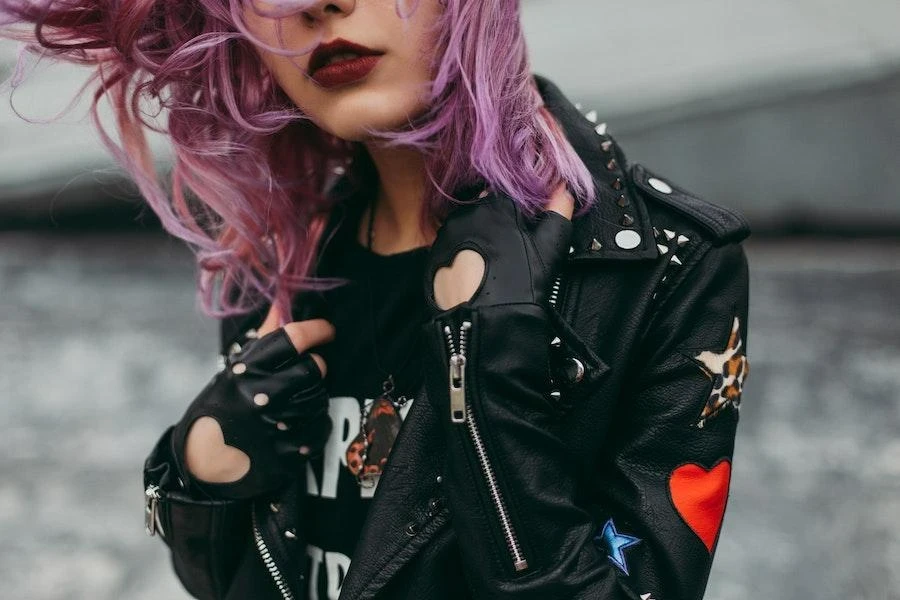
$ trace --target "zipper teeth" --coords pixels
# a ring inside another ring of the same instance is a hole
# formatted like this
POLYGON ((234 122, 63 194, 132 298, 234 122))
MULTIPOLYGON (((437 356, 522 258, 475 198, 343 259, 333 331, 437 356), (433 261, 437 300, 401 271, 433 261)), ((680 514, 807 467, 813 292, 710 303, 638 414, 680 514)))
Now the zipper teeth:
POLYGON ((471 404, 467 402, 467 426, 476 448, 476 452, 489 485, 494 504, 501 520, 508 547, 513 555, 515 571, 520 571, 527 568, 527 561, 523 555, 516 535, 513 529, 504 503, 480 433, 475 422, 471 404))
POLYGON ((294 596, 288 587, 286 582, 259 531, 256 513, 255 509, 251 509, 251 515, 254 540, 261 557, 275 584, 282 596, 284 600, 294 600, 294 596))
POLYGON ((549 300, 550 306, 556 307, 557 302, 559 294, 561 288, 562 272, 556 278, 552 287, 551 294, 549 300))
MULTIPOLYGON (((466 398, 465 403, 465 423, 472 439, 481 468, 489 487, 492 502, 499 516, 508 548, 513 557, 514 567, 517 572, 528 568, 527 561, 523 555, 521 548, 511 522, 481 435, 474 418, 471 402, 466 398)), ((460 348, 459 356, 465 359, 467 336, 472 326, 471 321, 464 321, 459 329, 460 348)), ((450 327, 445 325, 444 329, 451 352, 451 356, 456 355, 455 346, 450 327)))

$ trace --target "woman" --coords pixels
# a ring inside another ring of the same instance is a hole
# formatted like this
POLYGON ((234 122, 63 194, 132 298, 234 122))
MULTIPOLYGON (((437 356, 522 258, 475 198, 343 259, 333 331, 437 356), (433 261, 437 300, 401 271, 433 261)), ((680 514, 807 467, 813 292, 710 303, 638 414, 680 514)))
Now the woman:
POLYGON ((356 0, 274 2, 133 0, 129 3, 0 1, 9 22, 37 23, 37 29, 15 33, 69 60, 96 64, 101 89, 112 101, 123 145, 104 137, 169 231, 197 249, 204 311, 221 320, 221 369, 159 440, 144 465, 147 529, 166 541, 180 582, 197 598, 585 598, 702 598, 725 511, 742 383, 747 374, 747 262, 740 242, 750 233, 742 217, 698 198, 627 160, 594 113, 582 114, 551 81, 530 71, 516 0, 356 0), (175 154, 170 202, 143 142, 140 98, 157 100, 166 111, 175 154))

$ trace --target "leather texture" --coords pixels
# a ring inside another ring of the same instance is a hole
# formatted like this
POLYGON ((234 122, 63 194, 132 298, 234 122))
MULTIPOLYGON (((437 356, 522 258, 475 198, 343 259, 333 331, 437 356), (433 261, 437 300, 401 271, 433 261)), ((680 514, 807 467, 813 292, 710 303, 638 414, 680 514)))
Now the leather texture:
MULTIPOLYGON (((743 216, 701 199, 641 165, 629 165, 621 148, 600 124, 582 114, 549 79, 535 75, 540 93, 594 178, 598 201, 591 210, 572 219, 571 245, 561 266, 562 282, 553 309, 531 302, 450 309, 445 315, 457 328, 465 318, 473 323, 467 389, 508 519, 501 518, 470 431, 449 418, 448 351, 435 328, 429 332, 435 357, 394 444, 340 594, 340 600, 539 598, 543 600, 702 599, 726 513, 742 386, 747 373, 748 264, 741 242, 750 232, 743 216), (555 378, 573 375, 561 398, 548 397, 547 344, 580 370, 556 371, 555 378), (506 524, 514 530, 518 551, 509 548, 506 524), (527 567, 514 567, 517 551, 527 567)), ((272 495, 247 502, 205 503, 208 516, 188 522, 177 490, 159 501, 178 577, 196 598, 223 598, 229 566, 240 551, 233 536, 246 532, 250 504, 263 524, 260 529, 290 587, 290 598, 305 598, 304 543, 284 534, 299 527, 297 510, 267 510, 268 503, 293 500, 272 495)), ((223 354, 241 332, 258 324, 264 312, 222 325, 223 354)), ((159 481, 167 457, 161 455, 146 461, 145 483, 159 481)))
POLYGON ((191 403, 173 430, 173 452, 183 481, 187 482, 187 489, 214 499, 230 498, 239 499, 255 497, 290 484, 294 474, 303 469, 308 459, 321 453, 332 426, 328 413, 328 397, 320 371, 309 351, 298 352, 284 328, 279 328, 264 336, 245 340, 239 349, 226 355, 224 368, 216 374, 191 403), (185 464, 185 442, 192 425, 202 416, 214 417, 222 429, 225 444, 244 452, 250 459, 250 470, 237 481, 226 483, 204 481, 192 475, 185 464))

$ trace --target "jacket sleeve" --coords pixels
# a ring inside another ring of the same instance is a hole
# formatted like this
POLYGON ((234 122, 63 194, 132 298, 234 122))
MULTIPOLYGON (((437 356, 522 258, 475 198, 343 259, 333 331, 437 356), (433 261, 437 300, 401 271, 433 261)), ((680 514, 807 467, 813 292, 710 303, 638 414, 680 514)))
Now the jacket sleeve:
MULTIPOLYGON (((532 311, 516 314, 510 309, 471 315, 473 329, 483 331, 470 342, 473 362, 478 363, 479 348, 491 354, 491 366, 466 371, 480 432, 477 442, 450 426, 444 486, 458 538, 468 541, 462 549, 464 571, 475 598, 482 600, 514 597, 521 600, 700 599, 703 595, 726 502, 737 417, 740 383, 746 373, 745 350, 748 288, 746 256, 739 243, 710 248, 699 260, 684 265, 681 278, 663 292, 627 368, 631 383, 621 389, 609 428, 592 480, 583 481, 550 411, 540 408, 543 370, 533 366, 547 359, 540 349, 545 342, 547 324, 532 311)), ((432 366, 429 394, 440 394, 439 376, 432 366)))
POLYGON ((200 600, 218 600, 224 598, 247 543, 250 530, 250 501, 219 500, 200 497, 186 490, 178 474, 176 463, 171 453, 171 435, 174 425, 165 430, 145 462, 144 469, 145 501, 145 524, 149 535, 158 535, 169 549, 175 574, 189 593, 200 600))
POLYGON ((681 281, 657 307, 615 415, 593 485, 595 542, 607 557, 607 578, 615 581, 610 595, 592 597, 696 600, 704 595, 727 503, 741 392, 750 367, 747 358, 748 266, 742 245, 734 243, 710 249, 703 258, 687 269, 681 281))
MULTIPOLYGON (((159 536, 169 549, 175 574, 189 593, 200 600, 218 600, 225 597, 251 535, 250 500, 243 501, 212 498, 195 489, 186 486, 173 450, 173 425, 165 430, 146 459, 143 468, 143 477, 145 489, 145 525, 148 534, 159 536)), ((247 338, 248 327, 257 326, 261 320, 261 313, 257 312, 247 316, 227 318, 220 322, 220 350, 223 355, 229 353, 231 345, 243 343, 247 338)), ((207 385, 213 385, 214 377, 207 385)))

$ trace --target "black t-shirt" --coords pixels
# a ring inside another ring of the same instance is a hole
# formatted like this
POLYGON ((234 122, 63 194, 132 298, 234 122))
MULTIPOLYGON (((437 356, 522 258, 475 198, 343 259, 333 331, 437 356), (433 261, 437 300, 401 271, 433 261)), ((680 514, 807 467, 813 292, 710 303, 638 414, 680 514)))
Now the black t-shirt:
MULTIPOLYGON (((428 248, 424 246, 392 255, 376 255, 357 241, 356 232, 366 197, 348 198, 346 217, 327 246, 318 275, 346 277, 351 282, 324 293, 329 319, 335 327, 336 339, 319 350, 327 365, 326 383, 329 394, 329 410, 333 425, 324 453, 307 465, 307 498, 302 510, 301 522, 306 528, 310 600, 336 599, 345 576, 377 485, 377 477, 373 487, 361 487, 351 469, 357 455, 348 451, 360 433, 361 410, 369 408, 382 391, 382 383, 390 372, 394 375, 395 398, 405 395, 409 400, 397 410, 393 425, 401 425, 414 400, 413 395, 421 383, 421 328, 426 312, 422 281, 428 248), (378 368, 374 358, 373 336, 377 343, 378 368)), ((255 548, 251 543, 228 598, 281 599, 255 548)), ((371 447, 368 465, 385 458, 385 451, 371 447)))

